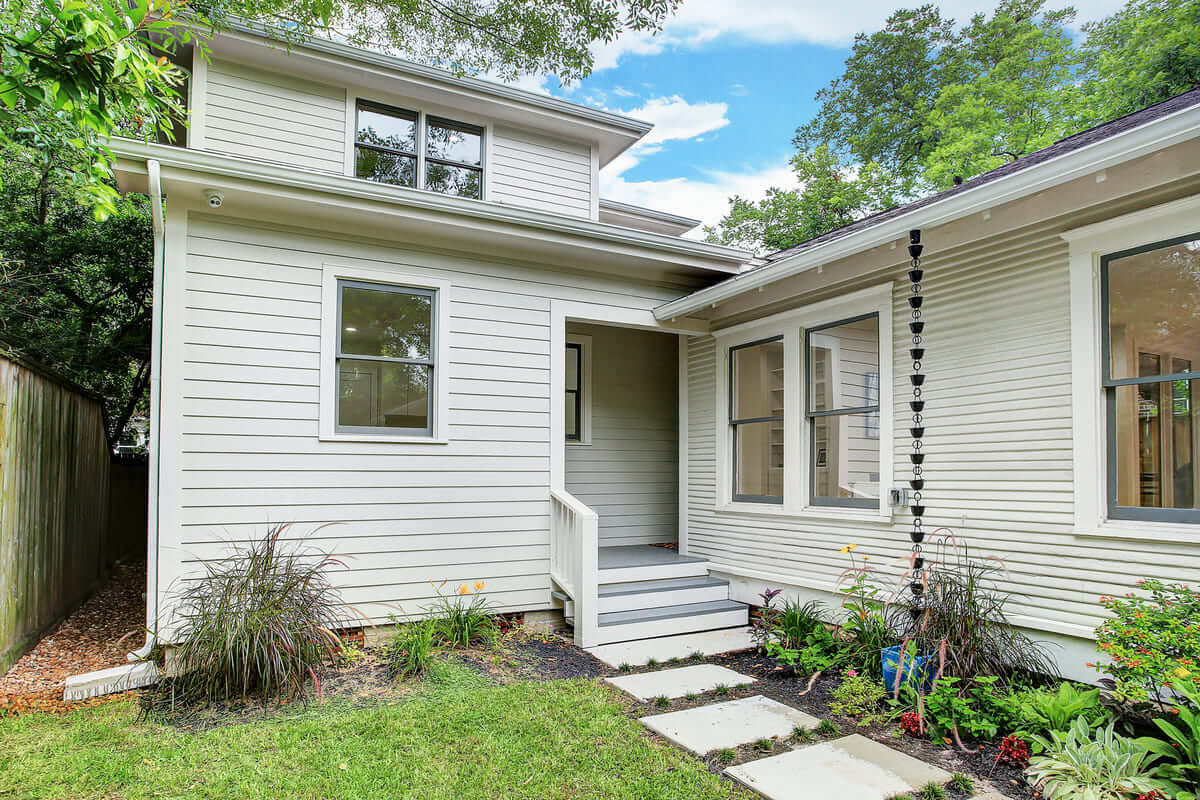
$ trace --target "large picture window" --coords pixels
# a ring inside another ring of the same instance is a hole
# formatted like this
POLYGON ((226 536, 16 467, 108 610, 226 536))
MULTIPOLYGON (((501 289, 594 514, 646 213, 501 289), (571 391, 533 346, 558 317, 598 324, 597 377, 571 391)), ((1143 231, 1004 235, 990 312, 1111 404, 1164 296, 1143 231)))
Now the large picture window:
POLYGON ((782 336, 770 339, 737 346, 730 349, 730 369, 729 404, 733 446, 733 499, 737 501, 783 503, 784 459, 784 344, 782 336))
POLYGON ((1195 397, 1200 388, 1200 233, 1192 235, 1107 255, 1101 259, 1103 352, 1102 375, 1107 407, 1108 480, 1108 510, 1110 518, 1200 523, 1200 476, 1195 461, 1200 442, 1195 397))
POLYGON ((808 396, 805 413, 809 431, 810 500, 813 505, 877 508, 880 502, 879 375, 879 319, 877 314, 872 314, 806 330, 806 383, 808 396))
POLYGON ((338 306, 336 362, 337 384, 336 428, 337 432, 424 435, 431 435, 434 413, 433 392, 437 332, 435 328, 437 294, 435 290, 351 281, 337 281, 338 306))

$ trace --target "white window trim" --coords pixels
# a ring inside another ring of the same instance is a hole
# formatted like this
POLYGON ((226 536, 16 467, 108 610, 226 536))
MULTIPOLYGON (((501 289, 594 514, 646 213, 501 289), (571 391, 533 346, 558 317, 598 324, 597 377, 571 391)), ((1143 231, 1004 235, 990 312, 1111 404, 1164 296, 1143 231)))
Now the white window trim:
POLYGON ((894 483, 894 445, 892 293, 893 283, 886 283, 714 332, 717 367, 715 430, 717 446, 717 489, 716 512, 771 517, 782 516, 872 522, 892 520, 892 509, 887 501, 887 493, 894 483), (880 382, 879 470, 880 500, 878 509, 842 508, 811 504, 808 471, 809 434, 804 415, 807 398, 802 379, 805 369, 804 330, 873 312, 879 316, 880 382), (730 362, 730 347, 780 335, 784 343, 784 499, 782 504, 775 504, 733 501, 732 481, 732 439, 728 416, 730 362))
POLYGON ((1100 266, 1101 256, 1197 232, 1200 196, 1193 196, 1063 232, 1060 236, 1069 243, 1069 271, 1071 324, 1073 471, 1075 517, 1073 530, 1078 537, 1200 543, 1200 525, 1136 520, 1108 520, 1107 473, 1107 421, 1102 384, 1100 266))
POLYGON ((403 444, 448 444, 449 350, 449 329, 450 283, 427 275, 408 274, 348 265, 325 263, 322 277, 320 400, 318 437, 322 441, 346 441, 403 444), (433 419, 431 435, 394 435, 383 433, 338 432, 336 428, 338 376, 336 363, 339 279, 434 290, 437 294, 435 306, 435 333, 433 419))
MULTIPOLYGON (((580 440, 567 440, 564 433, 564 443, 569 446, 590 446, 592 442, 592 401, 594 393, 594 388, 592 382, 592 339, 591 335, 567 333, 564 344, 577 344, 581 346, 580 382, 581 386, 580 409, 580 440)), ((565 385, 562 397, 565 403, 565 385)))

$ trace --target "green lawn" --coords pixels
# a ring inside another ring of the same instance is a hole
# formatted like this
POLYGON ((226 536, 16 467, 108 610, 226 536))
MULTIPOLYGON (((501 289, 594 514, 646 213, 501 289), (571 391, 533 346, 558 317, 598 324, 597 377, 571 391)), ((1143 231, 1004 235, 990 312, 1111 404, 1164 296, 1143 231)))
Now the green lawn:
POLYGON ((742 795, 707 771, 700 762, 643 735, 640 724, 623 716, 619 701, 601 683, 592 681, 520 682, 498 687, 461 666, 439 665, 436 677, 411 696, 367 707, 328 703, 245 724, 232 724, 195 733, 138 719, 136 706, 126 702, 112 703, 60 717, 36 714, 0 720, 0 797, 59 798, 354 798, 409 798, 459 800, 605 798, 637 800, 726 798, 742 795))

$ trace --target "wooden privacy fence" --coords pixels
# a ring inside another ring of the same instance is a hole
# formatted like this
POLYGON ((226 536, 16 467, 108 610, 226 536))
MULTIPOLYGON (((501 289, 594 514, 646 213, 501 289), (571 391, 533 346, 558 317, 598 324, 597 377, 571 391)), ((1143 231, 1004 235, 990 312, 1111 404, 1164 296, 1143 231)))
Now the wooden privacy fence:
POLYGON ((4 671, 49 628, 84 600, 104 574, 107 566, 110 478, 110 456, 105 437, 103 408, 98 398, 56 377, 36 365, 0 354, 0 672, 4 671))

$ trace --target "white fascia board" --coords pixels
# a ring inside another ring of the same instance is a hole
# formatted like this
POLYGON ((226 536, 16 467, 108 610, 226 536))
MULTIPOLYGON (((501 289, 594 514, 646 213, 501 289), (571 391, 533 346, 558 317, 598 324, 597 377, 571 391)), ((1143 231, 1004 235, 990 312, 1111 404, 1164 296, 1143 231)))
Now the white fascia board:
POLYGON ((570 102, 555 97, 469 76, 460 76, 450 71, 417 63, 375 51, 319 37, 311 37, 289 42, 282 36, 273 36, 265 26, 244 22, 233 22, 218 38, 249 43, 262 48, 264 41, 285 44, 290 52, 304 52, 311 56, 320 55, 340 62, 346 66, 368 66, 386 71, 396 77, 429 87, 463 93, 518 108, 522 113, 552 116, 622 140, 621 144, 604 148, 604 164, 637 142, 654 128, 653 123, 627 116, 570 102))
POLYGON ((331 173, 303 170, 285 165, 120 138, 109 141, 110 148, 119 161, 119 171, 140 175, 145 173, 147 160, 155 160, 168 169, 245 182, 255 182, 344 197, 348 199, 447 215, 468 220, 482 221, 590 240, 617 248, 638 248, 658 254, 705 262, 705 268, 726 274, 737 271, 752 255, 742 250, 539 211, 409 188, 383 185, 366 180, 331 173))
POLYGON ((656 308, 654 314, 660 320, 677 318, 720 303, 741 294, 906 236, 909 230, 938 226, 1047 189, 1200 136, 1200 106, 1193 106, 1054 158, 1043 163, 995 180, 810 249, 761 268, 746 272, 656 308))
POLYGON ((600 208, 613 213, 670 224, 689 230, 701 224, 701 220, 689 218, 667 212, 601 198, 599 202, 600 208))

